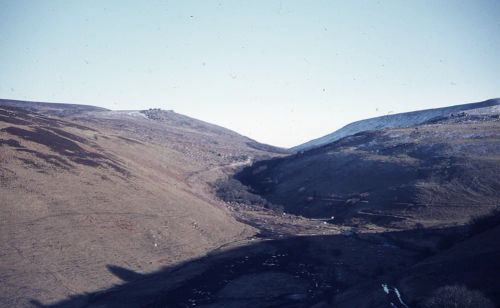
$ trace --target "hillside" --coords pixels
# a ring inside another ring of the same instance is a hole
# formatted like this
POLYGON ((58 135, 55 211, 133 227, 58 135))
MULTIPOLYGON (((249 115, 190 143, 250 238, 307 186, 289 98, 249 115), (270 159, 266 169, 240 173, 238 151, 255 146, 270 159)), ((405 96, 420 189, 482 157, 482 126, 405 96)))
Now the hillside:
POLYGON ((297 151, 301 151, 324 145, 335 141, 347 136, 356 134, 364 131, 377 130, 389 128, 403 128, 421 124, 430 120, 437 119, 443 117, 447 117, 453 114, 458 114, 462 112, 473 113, 487 112, 487 113, 500 111, 500 99, 492 99, 481 102, 465 104, 439 108, 389 115, 372 118, 351 123, 332 133, 322 137, 315 139, 294 147, 290 150, 297 151))
POLYGON ((202 255, 212 249, 253 235, 257 230, 237 221, 222 204, 210 195, 208 183, 230 171, 233 165, 243 164, 259 157, 268 157, 281 154, 283 150, 258 143, 229 130, 169 111, 155 110, 119 112, 90 106, 50 104, 1 100, 0 105, 0 257, 2 282, 0 288, 0 307, 25 307, 32 298, 47 304, 78 293, 96 291, 121 281, 106 269, 109 264, 130 267, 139 272, 148 272, 163 266, 202 255))
POLYGON ((262 144, 227 129, 167 110, 113 111, 90 106, 51 104, 0 100, 0 277, 0 306, 5 307, 260 307, 402 307, 420 307, 438 288, 458 284, 479 292, 496 304, 500 304, 499 262, 500 247, 495 243, 499 233, 500 167, 500 117, 497 105, 432 118, 426 122, 408 127, 363 131, 322 146, 292 154, 282 149, 262 144), (495 208, 495 215, 469 221, 473 217, 488 213, 495 208))
MULTIPOLYGON (((500 226, 497 218, 497 224, 480 233, 467 235, 452 244, 443 245, 438 249, 429 249, 423 257, 412 265, 393 271, 375 279, 368 279, 360 283, 336 298, 336 307, 386 307, 388 302, 391 298, 391 294, 385 294, 381 285, 387 283, 390 289, 396 287, 400 293, 404 302, 410 307, 425 307, 422 303, 441 287, 446 286, 465 286, 470 290, 478 290, 498 307, 500 303, 500 292, 498 280, 500 276, 500 247, 495 244, 500 233, 500 226)), ((415 231, 413 236, 417 235, 421 239, 429 239, 429 235, 425 236, 425 231, 415 231)), ((392 297, 393 302, 399 307, 403 307, 396 298, 392 297)), ((462 307, 480 307, 476 304, 471 303, 462 307)), ((435 230, 436 234, 444 230, 435 230)), ((437 243, 450 242, 441 240, 437 243)))
POLYGON ((308 217, 323 218, 334 217, 332 223, 342 223, 346 221, 363 225, 367 223, 387 226, 424 225, 458 223, 468 219, 472 215, 483 213, 498 205, 500 198, 500 124, 498 111, 488 113, 453 115, 408 128, 398 128, 361 132, 314 149, 286 157, 260 161, 238 173, 236 178, 273 204, 280 206, 287 212, 308 217))
POLYGON ((60 103, 50 103, 29 101, 25 101, 4 99, 0 99, 0 106, 11 107, 15 107, 29 110, 34 111, 42 112, 47 114, 66 115, 76 114, 85 112, 98 111, 108 111, 105 108, 87 105, 72 104, 60 103))

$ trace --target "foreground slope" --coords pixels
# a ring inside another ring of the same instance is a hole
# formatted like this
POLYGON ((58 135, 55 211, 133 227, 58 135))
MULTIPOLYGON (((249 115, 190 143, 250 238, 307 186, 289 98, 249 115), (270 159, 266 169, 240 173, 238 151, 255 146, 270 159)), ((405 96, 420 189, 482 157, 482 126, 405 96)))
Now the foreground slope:
POLYGON ((171 112, 157 110, 125 112, 109 111, 96 107, 5 101, 0 102, 0 254, 1 274, 0 307, 28 307, 31 300, 49 303, 77 293, 95 291, 121 281, 106 269, 108 265, 125 266, 139 272, 146 272, 203 254, 215 247, 253 235, 254 229, 238 222, 228 214, 227 210, 208 194, 205 182, 223 175, 233 165, 242 164, 258 157, 269 157, 282 150, 264 145, 225 129, 171 112))
MULTIPOLYGON (((472 233, 465 231, 467 235, 453 243, 449 242, 450 236, 443 238, 438 243, 439 249, 428 249, 417 262, 403 268, 388 272, 375 279, 366 279, 343 293, 336 298, 336 307, 387 307, 388 301, 393 302, 398 307, 404 307, 392 293, 393 288, 397 288, 406 307, 428 307, 423 304, 437 290, 445 286, 464 286, 470 290, 478 291, 486 298, 495 304, 487 307, 498 307, 500 303, 500 247, 496 244, 500 233, 499 218, 496 224, 479 233, 472 233), (390 291, 388 295, 383 289, 382 284, 388 285, 390 291)), ((421 242, 429 241, 430 235, 429 231, 421 230, 415 230, 412 235, 421 242)), ((457 307, 486 307, 471 303, 456 303, 457 307)), ((435 235, 447 231, 441 230, 434 230, 435 235)), ((436 305, 430 307, 443 307, 436 305)), ((392 260, 396 263, 400 260, 392 260)))
MULTIPOLYGON (((500 230, 498 225, 478 234, 471 234, 463 227, 409 230, 394 232, 364 233, 300 236, 261 241, 252 241, 247 245, 218 250, 204 257, 143 275, 135 273, 126 268, 113 267, 113 271, 119 275, 129 277, 121 285, 90 294, 81 294, 49 306, 50 308, 73 307, 202 307, 206 308, 225 307, 313 307, 317 308, 338 307, 376 308, 381 307, 426 307, 422 304, 435 290, 444 286, 463 285, 472 290, 479 291, 488 299, 498 305, 500 301, 499 285, 500 271, 499 261, 500 247, 495 244, 500 230), (458 239, 454 243, 443 245, 451 236, 458 239)), ((470 305, 460 307, 479 307, 470 305)))
POLYGON ((453 114, 458 114, 464 112, 471 113, 484 112, 489 113, 496 109, 497 113, 500 109, 500 99, 491 99, 482 102, 458 105, 446 107, 389 115, 353 122, 330 134, 307 142, 292 148, 295 151, 301 151, 324 145, 335 141, 347 136, 355 134, 364 131, 385 129, 388 128, 403 128, 421 124, 430 120, 449 116, 453 114))
POLYGON ((489 110, 472 114, 444 117, 413 127, 362 132, 314 149, 283 158, 258 162, 237 174, 237 178, 272 203, 282 206, 286 212, 311 217, 326 218, 334 216, 333 222, 341 223, 345 220, 391 226, 463 222, 471 216, 483 213, 498 205, 500 201, 500 123, 498 110, 489 110))

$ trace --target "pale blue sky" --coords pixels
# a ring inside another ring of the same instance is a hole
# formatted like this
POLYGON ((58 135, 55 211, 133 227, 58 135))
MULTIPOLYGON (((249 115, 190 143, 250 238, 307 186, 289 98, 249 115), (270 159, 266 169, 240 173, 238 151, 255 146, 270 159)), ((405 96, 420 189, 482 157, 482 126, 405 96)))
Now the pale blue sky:
POLYGON ((235 1, 41 1, 0 0, 0 98, 89 104, 114 109, 141 109, 153 107, 168 109, 227 127, 262 142, 289 147, 329 133, 352 121, 374 116, 475 101, 500 96, 500 1, 235 1))

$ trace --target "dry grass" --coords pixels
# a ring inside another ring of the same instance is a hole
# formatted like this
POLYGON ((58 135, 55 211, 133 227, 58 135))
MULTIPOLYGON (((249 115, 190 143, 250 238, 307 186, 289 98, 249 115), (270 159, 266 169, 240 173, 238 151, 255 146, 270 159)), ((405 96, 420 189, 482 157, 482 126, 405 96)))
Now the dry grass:
POLYGON ((209 187, 207 182, 224 175, 223 166, 243 157, 274 155, 245 145, 250 140, 231 132, 179 116, 189 127, 177 127, 175 123, 136 118, 120 114, 98 114, 76 113, 77 119, 52 117, 16 109, 0 108, 9 121, 0 121, 0 236, 0 257, 2 281, 0 307, 25 307, 32 298, 45 302, 52 302, 77 293, 94 291, 120 282, 115 276, 106 270, 107 264, 125 266, 144 273, 191 258, 202 255, 216 247, 251 236, 255 233, 254 229, 235 220, 223 206, 208 193, 209 187))

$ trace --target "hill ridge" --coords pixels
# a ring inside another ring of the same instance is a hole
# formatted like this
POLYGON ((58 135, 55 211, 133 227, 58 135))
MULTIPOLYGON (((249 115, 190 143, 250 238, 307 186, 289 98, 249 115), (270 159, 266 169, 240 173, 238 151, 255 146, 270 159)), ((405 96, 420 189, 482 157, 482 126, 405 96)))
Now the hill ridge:
POLYGON ((386 128, 402 128, 424 123, 435 118, 449 115, 455 113, 497 106, 500 106, 500 98, 494 98, 485 101, 435 108, 407 112, 381 116, 361 120, 350 123, 331 133, 296 146, 290 149, 294 151, 300 151, 309 149, 320 146, 363 131, 383 129, 386 128))

